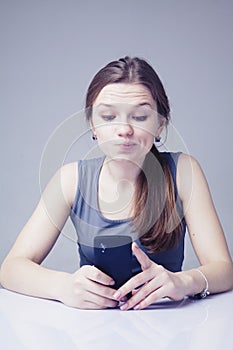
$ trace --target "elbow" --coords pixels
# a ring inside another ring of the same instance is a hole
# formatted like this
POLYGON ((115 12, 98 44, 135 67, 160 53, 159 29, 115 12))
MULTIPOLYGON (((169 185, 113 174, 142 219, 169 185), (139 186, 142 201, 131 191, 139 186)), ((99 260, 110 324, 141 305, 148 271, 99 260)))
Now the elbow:
POLYGON ((11 282, 14 278, 12 271, 14 271, 13 261, 10 259, 5 259, 2 264, 0 268, 0 286, 7 289, 11 289, 10 287, 12 283, 11 282))
POLYGON ((225 273, 226 271, 225 287, 225 291, 232 291, 233 289, 233 263, 231 262, 230 262, 226 264, 225 273))
POLYGON ((231 270, 230 275, 231 276, 230 281, 231 281, 229 290, 233 290, 233 263, 231 263, 230 272, 231 270))
POLYGON ((0 268, 0 286, 6 288, 7 288, 7 274, 8 276, 7 269, 7 261, 3 261, 3 262, 0 268))

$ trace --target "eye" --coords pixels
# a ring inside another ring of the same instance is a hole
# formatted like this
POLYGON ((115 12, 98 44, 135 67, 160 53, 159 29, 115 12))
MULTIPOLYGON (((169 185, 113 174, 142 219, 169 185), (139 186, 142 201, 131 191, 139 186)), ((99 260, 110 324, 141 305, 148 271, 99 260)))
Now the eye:
POLYGON ((116 117, 113 115, 102 115, 102 119, 106 121, 111 121, 116 117))
POLYGON ((143 115, 145 116, 135 116, 131 117, 136 121, 140 121, 138 122, 142 121, 145 121, 147 118, 147 116, 143 115))

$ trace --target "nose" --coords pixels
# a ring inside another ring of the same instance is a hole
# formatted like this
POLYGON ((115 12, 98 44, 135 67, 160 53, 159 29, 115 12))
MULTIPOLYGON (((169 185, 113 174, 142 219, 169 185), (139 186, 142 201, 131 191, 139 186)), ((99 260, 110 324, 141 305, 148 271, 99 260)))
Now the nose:
POLYGON ((117 132, 118 136, 124 137, 128 136, 132 136, 134 132, 133 129, 132 125, 131 125, 128 123, 121 123, 117 125, 117 132))

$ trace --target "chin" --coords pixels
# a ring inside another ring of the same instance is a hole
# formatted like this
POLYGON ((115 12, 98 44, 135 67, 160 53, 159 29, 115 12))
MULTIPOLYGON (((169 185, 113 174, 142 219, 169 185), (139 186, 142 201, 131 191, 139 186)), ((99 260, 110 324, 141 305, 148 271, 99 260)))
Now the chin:
POLYGON ((144 160, 146 155, 139 154, 141 155, 135 154, 120 153, 118 154, 112 154, 108 157, 114 160, 121 161, 133 162, 134 163, 138 165, 138 164, 142 164, 144 160))

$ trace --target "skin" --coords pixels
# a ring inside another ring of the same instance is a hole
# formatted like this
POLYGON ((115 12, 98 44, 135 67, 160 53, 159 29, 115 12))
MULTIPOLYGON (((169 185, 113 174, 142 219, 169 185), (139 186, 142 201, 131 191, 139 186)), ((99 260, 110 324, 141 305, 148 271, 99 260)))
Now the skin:
POLYGON ((151 148, 153 144, 155 136, 159 136, 163 129, 164 125, 164 119, 158 116, 156 104, 148 90, 143 85, 121 84, 110 84, 103 88, 94 103, 93 116, 90 123, 94 134, 100 147, 106 156, 100 175, 99 184, 99 208, 103 215, 111 219, 124 219, 130 216, 132 208, 132 199, 135 183, 145 157, 151 148))
MULTIPOLYGON (((129 291, 133 291, 133 296, 120 308, 123 310, 134 309, 142 309, 159 299, 166 297, 176 300, 180 300, 185 296, 201 292, 205 287, 205 282, 201 274, 194 269, 177 273, 173 273, 151 261, 137 245, 133 242, 132 249, 142 268, 142 272, 129 280, 117 291, 111 287, 114 283, 111 278, 93 266, 84 266, 73 273, 69 273, 47 269, 40 265, 55 243, 68 217, 74 201, 78 179, 77 164, 71 163, 64 166, 56 173, 47 186, 37 207, 29 220, 20 233, 13 247, 4 261, 0 271, 0 283, 6 288, 29 295, 58 300, 69 306, 84 309, 101 309, 117 306, 119 301, 124 299, 129 291)), ((106 153, 106 158, 100 174, 99 185, 99 208, 103 215, 112 219, 128 218, 132 210, 132 196, 136 179, 144 156, 151 146, 155 136, 160 136, 165 122, 156 114, 156 105, 149 91, 143 85, 113 84, 105 87, 98 96, 94 105, 94 113, 91 122, 92 131, 97 137, 97 141, 106 153), (135 112, 135 107, 143 103, 151 114, 149 118, 139 121, 132 118, 135 112), (111 109, 112 114, 116 114, 116 120, 103 120, 103 108, 100 113, 99 107, 104 104, 106 113, 106 104, 114 105, 111 109), (113 204, 109 211, 109 203, 113 204), (120 145, 114 146, 120 140, 120 145)), ((216 293, 233 289, 233 268, 223 231, 216 213, 207 183, 201 168, 196 160, 188 155, 182 154, 179 158, 177 169, 177 182, 178 192, 182 202, 186 221, 191 241, 200 263, 199 269, 205 273, 209 283, 209 292, 216 293)))

